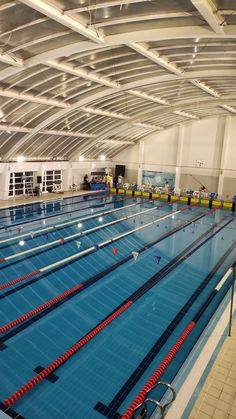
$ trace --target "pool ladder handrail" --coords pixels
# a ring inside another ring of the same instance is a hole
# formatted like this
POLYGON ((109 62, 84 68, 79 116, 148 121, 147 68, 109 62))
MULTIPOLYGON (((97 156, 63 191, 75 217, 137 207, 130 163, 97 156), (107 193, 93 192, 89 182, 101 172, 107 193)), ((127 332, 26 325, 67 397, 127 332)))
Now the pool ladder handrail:
POLYGON ((158 381, 146 394, 146 396, 145 400, 134 409, 133 414, 133 418, 135 418, 135 413, 139 408, 143 406, 143 409, 137 418, 138 419, 147 419, 147 406, 146 408, 147 402, 148 402, 153 404, 160 409, 160 414, 161 419, 164 418, 166 409, 169 405, 173 403, 173 402, 176 398, 176 393, 172 385, 166 382, 162 381, 158 381), (159 386, 160 385, 164 385, 169 389, 171 390, 172 396, 170 400, 163 405, 158 401, 152 398, 147 397, 150 392, 155 388, 159 386))

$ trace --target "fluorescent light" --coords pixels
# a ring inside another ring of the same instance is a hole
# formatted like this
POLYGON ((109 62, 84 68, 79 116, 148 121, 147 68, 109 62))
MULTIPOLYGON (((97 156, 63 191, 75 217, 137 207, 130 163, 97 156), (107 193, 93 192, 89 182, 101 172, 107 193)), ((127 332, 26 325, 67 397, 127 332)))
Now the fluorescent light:
POLYGON ((83 161, 84 160, 84 156, 82 155, 79 156, 79 161, 83 161))
POLYGON ((25 157, 21 155, 20 154, 17 158, 17 162, 22 163, 25 159, 25 157))
POLYGON ((103 161, 107 159, 106 158, 105 155, 101 155, 100 159, 103 161))

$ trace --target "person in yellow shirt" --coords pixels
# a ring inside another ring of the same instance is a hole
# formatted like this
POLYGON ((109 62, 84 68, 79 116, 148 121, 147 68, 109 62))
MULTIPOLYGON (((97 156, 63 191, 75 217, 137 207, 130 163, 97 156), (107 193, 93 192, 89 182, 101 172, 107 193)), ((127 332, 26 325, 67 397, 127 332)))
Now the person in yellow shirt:
POLYGON ((110 174, 107 174, 106 179, 106 184, 109 189, 111 186, 112 178, 110 174))

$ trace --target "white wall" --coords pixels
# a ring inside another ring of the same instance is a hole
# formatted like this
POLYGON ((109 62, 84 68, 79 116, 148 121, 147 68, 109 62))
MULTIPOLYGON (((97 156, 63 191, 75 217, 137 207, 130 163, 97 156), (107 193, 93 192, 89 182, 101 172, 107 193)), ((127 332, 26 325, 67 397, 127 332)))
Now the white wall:
MULTIPOLYGON (((220 191, 222 196, 236 194, 236 140, 235 136, 236 130, 236 116, 226 116, 228 117, 213 118, 196 121, 191 122, 185 125, 173 127, 165 131, 157 132, 143 138, 144 142, 144 150, 142 162, 142 169, 175 173, 177 165, 179 167, 181 188, 189 187, 194 190, 199 188, 200 184, 204 184, 210 191, 215 192, 220 191), (204 160, 205 164, 204 168, 196 167, 196 160, 204 160), (223 186, 219 185, 220 179, 223 186), (180 146, 182 140, 182 148, 180 146), (221 157, 225 154, 224 158, 221 157)), ((124 151, 114 157, 112 160, 114 164, 126 164, 127 174, 131 171, 137 174, 140 163, 139 144, 128 148, 124 151)))
POLYGON ((85 174, 90 175, 91 171, 101 168, 107 168, 112 167, 111 161, 82 161, 84 162, 77 161, 73 162, 63 161, 53 161, 45 162, 41 161, 39 162, 27 162, 19 163, 15 162, 5 163, 0 163, 0 199, 4 200, 8 199, 9 181, 9 177, 11 172, 33 171, 34 175, 34 186, 38 185, 37 184, 37 176, 42 176, 44 170, 62 170, 62 190, 69 190, 69 188, 72 183, 79 184, 83 182, 83 178, 85 174))

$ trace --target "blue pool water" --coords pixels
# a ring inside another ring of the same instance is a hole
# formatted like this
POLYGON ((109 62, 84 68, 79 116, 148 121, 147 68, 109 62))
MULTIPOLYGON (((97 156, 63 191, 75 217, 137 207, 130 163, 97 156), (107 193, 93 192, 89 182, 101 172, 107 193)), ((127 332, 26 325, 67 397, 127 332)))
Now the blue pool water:
MULTIPOLYGON (((188 324, 236 257, 235 237, 236 225, 232 212, 217 210, 210 213, 208 208, 194 206, 124 237, 97 250, 59 265, 6 288, 0 290, 0 327, 10 322, 82 282, 87 285, 70 299, 41 312, 40 316, 32 316, 30 322, 25 321, 0 335, 0 402, 7 398, 35 375, 34 369, 38 366, 46 367, 127 300, 132 300, 133 304, 65 363, 55 371, 58 380, 53 383, 45 379, 12 406, 15 411, 27 419, 66 418, 93 419, 105 417, 115 418, 124 412, 188 324), (193 300, 194 293, 205 279, 204 287, 200 288, 199 295, 193 300), (141 252, 135 262, 131 251, 141 252), (179 315, 187 303, 183 316, 179 315), (155 256, 161 257, 158 265, 155 256), (109 407, 106 414, 103 406, 109 407), (149 289, 143 292, 148 283, 149 289)), ((114 237, 187 207, 180 204, 167 205, 163 202, 142 202, 141 198, 124 199, 121 195, 110 197, 102 194, 88 197, 76 197, 50 202, 0 210, 0 258, 6 258, 14 254, 18 256, 0 263, 1 285, 114 237), (63 244, 57 243, 47 247, 40 247, 55 241, 100 226, 100 228, 79 238, 74 237, 63 244), (134 217, 103 227, 103 225, 130 215, 134 217), (37 230, 33 238, 23 235, 37 230), (76 240, 81 240, 81 247, 77 249, 76 240), (35 249, 27 254, 19 254, 30 249, 35 249), (47 227, 57 226, 47 232, 47 227), (148 209, 154 210, 139 214, 148 209), (84 219, 97 214, 94 218, 84 219)), ((177 355, 165 372, 162 378, 171 382, 228 288, 227 282, 218 293, 177 355)))

